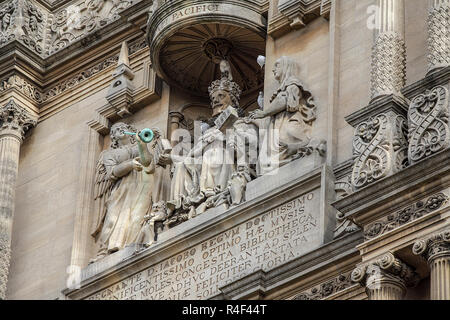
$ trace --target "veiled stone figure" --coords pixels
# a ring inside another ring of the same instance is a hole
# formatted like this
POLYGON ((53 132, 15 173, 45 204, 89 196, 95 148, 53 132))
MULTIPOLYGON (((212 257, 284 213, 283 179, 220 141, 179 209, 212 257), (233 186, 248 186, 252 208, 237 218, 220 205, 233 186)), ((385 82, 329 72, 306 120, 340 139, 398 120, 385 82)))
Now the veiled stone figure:
POLYGON ((261 110, 256 110, 251 113, 249 117, 259 128, 260 149, 259 158, 257 169, 258 176, 263 175, 277 168, 282 166, 295 159, 303 157, 309 150, 311 127, 312 123, 316 118, 316 110, 311 93, 304 89, 303 85, 297 77, 297 67, 295 62, 289 58, 283 56, 276 61, 273 70, 274 77, 279 83, 279 88, 275 91, 270 100, 270 105, 261 110))
POLYGON ((145 143, 141 141, 139 137, 126 135, 125 132, 135 132, 135 128, 123 123, 115 123, 111 129, 111 148, 102 152, 97 165, 95 195, 96 209, 93 226, 92 235, 97 237, 100 247, 96 260, 108 254, 119 250, 130 244, 136 243, 144 216, 148 213, 153 203, 162 199, 165 195, 162 186, 162 180, 155 177, 156 166, 153 154, 150 153, 145 143))

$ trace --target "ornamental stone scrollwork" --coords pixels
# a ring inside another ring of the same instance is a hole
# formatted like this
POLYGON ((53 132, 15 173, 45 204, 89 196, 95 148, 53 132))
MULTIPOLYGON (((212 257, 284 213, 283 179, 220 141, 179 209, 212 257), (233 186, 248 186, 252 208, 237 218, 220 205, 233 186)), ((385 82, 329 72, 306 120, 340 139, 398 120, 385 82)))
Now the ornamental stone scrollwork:
POLYGON ((50 55, 64 48, 73 42, 114 21, 120 18, 119 13, 123 11, 132 5, 135 2, 131 0, 108 0, 104 1, 96 0, 85 0, 66 8, 56 13, 53 17, 50 28, 50 43, 46 54, 50 55))
POLYGON ((0 45, 2 45, 14 39, 15 39, 14 31, 15 17, 15 13, 18 7, 18 0, 8 1, 7 3, 0 7, 0 45))
POLYGON ((35 86, 30 83, 26 80, 18 75, 12 75, 0 81, 0 93, 10 89, 15 89, 17 90, 32 100, 37 103, 42 103, 42 94, 40 90, 35 86))
POLYGON ((378 36, 372 51, 371 85, 371 94, 373 99, 379 96, 393 93, 400 94, 400 91, 404 86, 406 82, 406 47, 403 39, 397 32, 384 32, 378 36))
POLYGON ((325 299, 330 296, 346 289, 353 285, 351 279, 350 272, 340 274, 340 275, 328 281, 314 287, 295 296, 292 300, 318 300, 325 299))
POLYGON ((408 114, 410 137, 409 148, 408 153, 411 164, 419 161, 449 147, 450 143, 449 116, 449 93, 447 88, 443 86, 438 86, 415 97, 411 102, 408 114))
POLYGON ((404 117, 399 115, 388 112, 370 118, 366 121, 361 123, 356 127, 353 145, 353 151, 355 159, 351 180, 354 188, 358 189, 381 179, 406 167, 408 162, 407 154, 406 121, 404 117))
POLYGON ((412 287, 418 284, 419 278, 413 269, 389 252, 383 255, 374 261, 360 265, 353 270, 351 276, 352 281, 360 283, 365 288, 370 300, 400 300, 405 295, 407 287, 412 287))
POLYGON ((26 1, 22 10, 23 21, 22 30, 21 40, 29 47, 39 54, 43 53, 44 38, 43 38, 46 20, 46 16, 43 11, 39 9, 29 1, 26 1))
POLYGON ((449 197, 442 193, 438 193, 425 200, 418 201, 412 205, 407 207, 369 225, 364 232, 365 239, 369 240, 379 236, 417 219, 425 215, 435 211, 441 208, 448 203, 449 197))
POLYGON ((432 235, 426 238, 418 240, 414 243, 412 250, 415 255, 420 255, 429 261, 437 258, 440 256, 450 256, 450 229, 448 229, 432 235))
POLYGON ((37 120, 29 114, 26 110, 19 106, 12 100, 10 100, 5 107, 0 108, 0 130, 1 134, 12 135, 16 137, 21 141, 24 139, 26 132, 37 124, 37 120))
POLYGON ((428 14, 428 57, 429 72, 445 67, 450 65, 450 0, 439 0, 437 1, 433 1, 434 3, 430 8, 428 14))

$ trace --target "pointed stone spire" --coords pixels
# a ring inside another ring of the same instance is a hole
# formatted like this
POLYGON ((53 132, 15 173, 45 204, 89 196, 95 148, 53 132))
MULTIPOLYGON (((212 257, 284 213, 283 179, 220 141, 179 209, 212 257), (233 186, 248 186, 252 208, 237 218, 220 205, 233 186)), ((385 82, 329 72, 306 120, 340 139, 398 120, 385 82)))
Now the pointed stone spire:
POLYGON ((122 118, 131 114, 130 108, 133 101, 133 96, 134 88, 132 81, 134 77, 134 73, 130 66, 128 48, 128 44, 124 41, 122 43, 117 66, 112 75, 113 76, 113 80, 110 85, 106 98, 113 107, 117 110, 117 114, 122 118))
POLYGON ((122 63, 123 64, 129 67, 130 63, 129 62, 129 55, 127 43, 124 40, 122 43, 121 50, 119 56, 118 65, 119 67, 122 63))

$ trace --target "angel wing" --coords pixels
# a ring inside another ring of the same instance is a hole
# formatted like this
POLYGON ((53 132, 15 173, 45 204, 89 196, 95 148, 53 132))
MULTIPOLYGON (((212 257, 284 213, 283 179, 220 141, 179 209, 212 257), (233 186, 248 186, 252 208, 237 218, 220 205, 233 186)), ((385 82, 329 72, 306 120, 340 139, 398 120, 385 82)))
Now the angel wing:
POLYGON ((94 217, 92 225, 91 234, 94 238, 101 231, 103 224, 104 219, 107 211, 106 202, 110 194, 113 185, 113 181, 109 177, 106 170, 104 163, 104 157, 106 150, 101 153, 97 162, 96 168, 94 190, 94 217))

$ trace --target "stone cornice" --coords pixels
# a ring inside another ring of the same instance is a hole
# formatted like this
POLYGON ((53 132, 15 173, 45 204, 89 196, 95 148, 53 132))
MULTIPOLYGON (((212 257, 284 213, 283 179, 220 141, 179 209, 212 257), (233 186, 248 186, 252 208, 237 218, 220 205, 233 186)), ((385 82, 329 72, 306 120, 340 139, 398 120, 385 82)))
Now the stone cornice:
POLYGON ((320 16, 329 17, 331 6, 331 2, 328 0, 279 0, 276 11, 269 21, 268 30, 268 34, 274 38, 278 38, 293 29, 299 29, 303 28, 311 21, 320 16))
POLYGON ((450 257, 450 228, 448 228, 425 238, 417 240, 414 244, 412 250, 414 255, 419 255, 423 256, 426 260, 431 261, 437 258, 442 257, 450 257))

